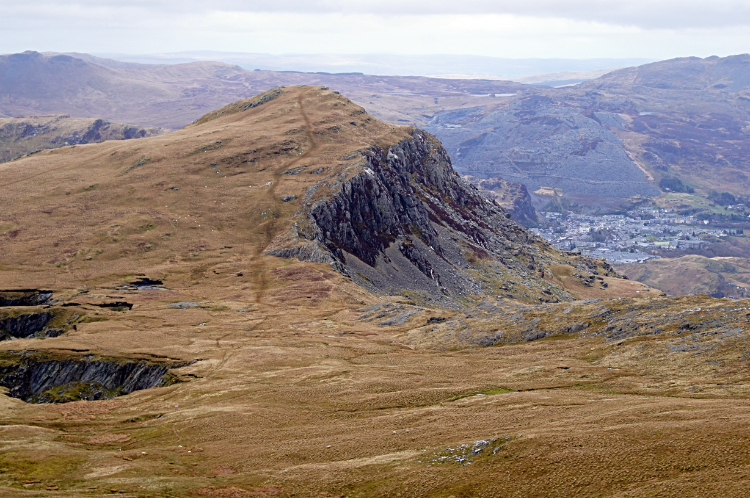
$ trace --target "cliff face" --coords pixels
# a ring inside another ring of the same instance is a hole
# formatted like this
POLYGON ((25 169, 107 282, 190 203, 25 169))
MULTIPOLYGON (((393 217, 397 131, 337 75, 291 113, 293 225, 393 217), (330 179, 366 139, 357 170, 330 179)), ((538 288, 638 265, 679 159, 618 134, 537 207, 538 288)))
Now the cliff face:
POLYGON ((84 358, 59 359, 42 357, 36 357, 32 352, 26 352, 19 355, 7 354, 0 358, 0 385, 9 388, 8 395, 29 402, 41 403, 107 399, 135 391, 164 385, 175 381, 168 373, 169 368, 184 365, 138 361, 96 360, 84 358))
POLYGON ((521 183, 507 181, 501 178, 478 179, 471 176, 465 176, 466 180, 480 188, 482 192, 494 200, 510 214, 512 219, 527 228, 534 228, 539 226, 539 219, 536 211, 532 204, 531 198, 525 185, 521 183))
POLYGON ((376 146, 358 152, 359 158, 346 178, 308 189, 303 208, 296 215, 297 223, 284 242, 275 244, 269 254, 330 263, 338 270, 370 290, 411 295, 416 299, 445 304, 497 295, 536 302, 573 299, 568 292, 544 277, 544 268, 564 259, 557 251, 513 221, 501 207, 459 176, 452 168, 448 154, 436 139, 424 131, 413 129, 410 138, 384 149, 376 146), (316 197, 319 189, 324 186, 331 189, 332 195, 316 197))
POLYGON ((60 331, 52 330, 47 334, 44 329, 53 317, 52 313, 46 312, 40 312, 36 313, 26 313, 15 316, 10 316, 4 317, 0 313, 0 340, 16 338, 25 338, 33 336, 39 332, 43 332, 43 336, 52 336, 59 335, 60 331))

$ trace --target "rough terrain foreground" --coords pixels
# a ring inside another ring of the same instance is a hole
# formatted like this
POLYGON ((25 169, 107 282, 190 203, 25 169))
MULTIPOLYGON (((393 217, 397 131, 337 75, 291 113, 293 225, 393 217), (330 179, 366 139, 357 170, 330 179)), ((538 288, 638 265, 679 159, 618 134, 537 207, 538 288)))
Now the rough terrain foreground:
POLYGON ((0 165, 4 201, 0 219, 0 319, 2 323, 0 380, 11 396, 0 396, 0 496, 410 496, 744 496, 749 476, 748 301, 697 297, 667 298, 641 284, 619 278, 598 262, 559 253, 514 224, 485 199, 481 221, 463 203, 485 198, 458 178, 439 144, 421 131, 379 123, 341 95, 319 87, 292 87, 237 102, 171 134, 131 141, 67 147, 0 165), (355 223, 346 205, 383 209, 377 221, 355 223), (377 281, 380 272, 418 271, 392 289, 377 281), (349 226, 349 238, 326 229, 327 212, 342 214, 330 228, 349 226), (426 261, 447 285, 428 287, 426 261), (440 267, 432 255, 439 250, 454 269, 440 267), (376 246, 354 253, 367 236, 376 246), (377 203, 355 195, 368 187, 377 203), (431 228, 440 246, 427 249, 431 228), (477 235, 497 237, 497 248, 477 235))

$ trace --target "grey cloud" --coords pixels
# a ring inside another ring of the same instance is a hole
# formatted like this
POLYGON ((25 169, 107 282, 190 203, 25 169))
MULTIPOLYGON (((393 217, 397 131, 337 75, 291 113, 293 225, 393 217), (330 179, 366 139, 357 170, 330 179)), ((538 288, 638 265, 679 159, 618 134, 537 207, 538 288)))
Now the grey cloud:
MULTIPOLYGON (((743 0, 516 0, 383 0, 372 1, 362 0, 216 0, 208 2, 204 0, 132 0, 125 2, 118 0, 75 0, 65 2, 67 8, 94 9, 101 13, 108 8, 115 12, 132 11, 147 15, 153 14, 178 16, 183 13, 207 13, 213 11, 256 12, 370 14, 378 15, 487 14, 511 14, 542 18, 559 18, 649 29, 710 28, 726 26, 750 25, 750 2, 743 0)), ((27 9, 43 13, 46 5, 60 4, 49 0, 40 0, 27 9)))

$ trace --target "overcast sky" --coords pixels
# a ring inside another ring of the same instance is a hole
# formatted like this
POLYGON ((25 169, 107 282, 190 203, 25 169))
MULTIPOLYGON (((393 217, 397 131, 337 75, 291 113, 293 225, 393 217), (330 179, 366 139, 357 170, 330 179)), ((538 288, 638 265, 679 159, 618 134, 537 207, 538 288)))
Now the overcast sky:
POLYGON ((158 53, 200 50, 282 54, 321 53, 358 54, 467 54, 509 58, 605 58, 642 57, 656 60, 682 56, 727 55, 750 52, 750 0, 371 0, 67 0, 0 0, 0 53, 12 53, 26 50, 99 53, 158 53))

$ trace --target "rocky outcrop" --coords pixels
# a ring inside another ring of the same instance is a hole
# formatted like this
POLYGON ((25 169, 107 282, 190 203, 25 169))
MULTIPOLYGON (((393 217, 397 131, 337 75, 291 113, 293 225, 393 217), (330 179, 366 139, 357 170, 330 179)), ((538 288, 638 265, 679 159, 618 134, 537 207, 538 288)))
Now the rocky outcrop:
POLYGON ((414 128, 410 138, 385 149, 373 147, 360 151, 360 158, 347 177, 319 184, 308 190, 292 231, 283 241, 277 241, 267 253, 274 255, 328 263, 366 288, 379 292, 406 294, 424 301, 451 305, 482 295, 503 295, 525 300, 569 300, 573 297, 560 287, 543 278, 544 271, 539 269, 560 255, 554 249, 513 221, 501 207, 459 176, 453 169, 447 152, 432 135, 414 128), (333 193, 324 197, 317 194, 324 188, 333 193))
POLYGON ((37 333, 41 332, 47 337, 59 335, 62 331, 58 329, 45 330, 47 325, 53 317, 52 313, 46 312, 41 312, 37 313, 27 313, 12 317, 0 318, 0 340, 5 340, 15 338, 25 338, 34 337, 37 333))
POLYGON ((50 300, 53 294, 51 291, 32 289, 21 289, 17 290, 0 290, 0 307, 13 306, 33 306, 45 304, 50 300))
POLYGON ((540 220, 534 207, 533 208, 531 197, 526 187, 521 183, 508 181, 497 177, 485 179, 480 179, 470 176, 466 176, 465 179, 479 188, 485 194, 494 200, 510 214, 513 220, 527 228, 535 228, 539 226, 540 220))
POLYGON ((12 160, 41 150, 59 148, 63 146, 94 143, 106 140, 125 140, 142 138, 156 135, 166 131, 158 128, 145 128, 140 126, 114 123, 102 119, 82 118, 77 118, 64 114, 59 115, 35 116, 16 118, 0 118, 0 163, 12 160))
POLYGON ((0 309, 0 340, 42 338, 59 336, 69 330, 74 323, 82 317, 83 313, 64 307, 37 306, 37 307, 22 306, 20 307, 7 307, 0 309))
POLYGON ((0 385, 9 388, 8 395, 29 402, 42 403, 108 399, 136 391, 171 384, 177 379, 168 373, 170 368, 185 366, 185 364, 116 359, 96 359, 91 357, 73 358, 55 358, 32 352, 6 353, 0 360, 0 385))
POLYGON ((399 340, 417 349, 459 349, 528 342, 549 338, 596 337, 607 343, 616 343, 630 339, 633 346, 643 348, 642 338, 663 334, 665 348, 660 354, 690 350, 697 355, 725 343, 736 344, 737 339, 747 327, 747 310, 729 302, 722 302, 704 295, 675 298, 662 297, 653 299, 625 298, 612 300, 592 299, 560 304, 528 306, 510 302, 492 303, 487 302, 455 314, 445 321, 425 324, 406 332, 399 340))

